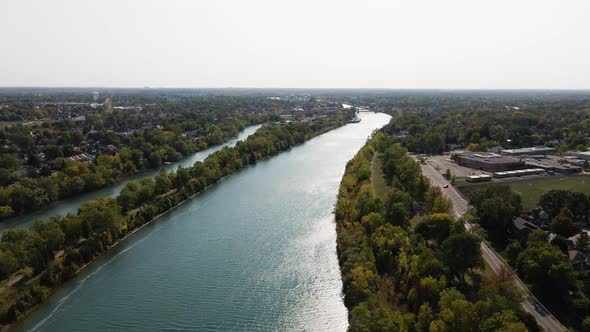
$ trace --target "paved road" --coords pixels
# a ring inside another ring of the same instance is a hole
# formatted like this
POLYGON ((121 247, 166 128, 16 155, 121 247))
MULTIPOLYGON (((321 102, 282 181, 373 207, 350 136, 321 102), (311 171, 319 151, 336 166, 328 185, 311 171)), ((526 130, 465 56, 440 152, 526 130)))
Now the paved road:
MULTIPOLYGON (((515 285, 525 294, 525 299, 522 305, 524 309, 534 317, 539 325, 546 331, 568 331, 534 296, 522 281, 515 275, 515 285)), ((467 212, 469 205, 468 201, 460 195, 454 187, 431 165, 427 163, 421 165, 422 173, 431 180, 432 185, 440 187, 444 196, 452 202, 453 206, 453 212, 456 218, 460 218, 467 212), (449 187, 444 188, 445 185, 449 187)), ((498 256, 489 246, 486 242, 482 242, 481 245, 482 256, 497 274, 503 268, 510 270, 498 256)), ((466 223, 466 227, 469 231, 472 225, 466 223)))

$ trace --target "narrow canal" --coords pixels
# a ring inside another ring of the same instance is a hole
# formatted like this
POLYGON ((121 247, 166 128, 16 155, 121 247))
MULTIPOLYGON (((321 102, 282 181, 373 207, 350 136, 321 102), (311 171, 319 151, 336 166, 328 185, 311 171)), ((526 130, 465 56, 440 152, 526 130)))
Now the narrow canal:
POLYGON ((340 180, 346 164, 364 143, 373 130, 382 127, 390 118, 384 114, 365 113, 360 115, 362 121, 329 132, 277 156, 261 162, 234 175, 150 225, 87 269, 78 277, 61 289, 41 308, 19 326, 16 330, 57 331, 144 331, 164 330, 217 331, 252 330, 277 331, 345 331, 347 326, 347 312, 342 300, 340 275, 336 252, 336 238, 333 211, 340 180))
MULTIPOLYGON (((122 182, 110 187, 103 188, 99 190, 69 198, 65 200, 57 202, 49 207, 34 212, 26 215, 17 217, 4 221, 0 222, 0 235, 5 228, 30 228, 37 220, 46 218, 57 215, 65 215, 68 213, 77 213, 79 207, 87 201, 102 197, 112 196, 116 197, 119 193, 129 181, 137 181, 145 177, 154 176, 160 171, 156 169, 141 172, 141 173, 129 178, 122 182)), ((243 140, 256 131, 261 125, 256 125, 247 127, 239 133, 237 137, 221 145, 215 146, 196 153, 181 160, 164 166, 165 171, 176 170, 179 166, 186 167, 192 166, 197 161, 202 161, 210 154, 226 146, 234 146, 238 141, 243 140)))

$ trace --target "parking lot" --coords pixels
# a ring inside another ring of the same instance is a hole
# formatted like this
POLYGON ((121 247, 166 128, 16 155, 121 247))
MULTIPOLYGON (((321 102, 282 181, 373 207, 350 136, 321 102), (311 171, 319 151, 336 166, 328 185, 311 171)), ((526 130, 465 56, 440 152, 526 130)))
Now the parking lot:
POLYGON ((454 162, 450 160, 450 154, 443 155, 429 156, 426 159, 428 163, 441 173, 445 173, 448 168, 451 172, 451 174, 457 177, 466 177, 470 175, 479 175, 486 174, 491 175, 491 173, 461 166, 454 162))

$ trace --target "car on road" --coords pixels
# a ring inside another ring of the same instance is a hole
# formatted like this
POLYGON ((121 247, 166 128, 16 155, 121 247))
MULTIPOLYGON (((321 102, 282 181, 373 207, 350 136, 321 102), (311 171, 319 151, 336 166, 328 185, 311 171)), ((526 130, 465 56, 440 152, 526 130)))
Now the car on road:
POLYGON ((448 188, 449 186, 450 185, 446 184, 442 187, 444 188, 448 188))

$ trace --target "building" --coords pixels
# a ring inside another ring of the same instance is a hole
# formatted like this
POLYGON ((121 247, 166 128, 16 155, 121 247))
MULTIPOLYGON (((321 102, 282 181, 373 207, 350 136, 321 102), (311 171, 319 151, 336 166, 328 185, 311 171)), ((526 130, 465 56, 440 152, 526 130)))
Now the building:
POLYGON ((504 155, 511 156, 536 155, 544 155, 549 154, 555 151, 555 148, 540 146, 542 147, 534 147, 515 149, 511 149, 501 150, 500 154, 504 155))
POLYGON ((94 161, 95 157, 93 155, 85 153, 83 153, 69 157, 66 158, 66 160, 74 161, 89 162, 90 162, 94 161))
POLYGON ((492 177, 492 176, 483 174, 485 175, 471 175, 466 178, 466 181, 471 182, 480 182, 491 181, 492 177))
POLYGON ((567 153, 567 155, 575 157, 578 159, 589 161, 590 161, 590 151, 586 151, 584 152, 571 152, 567 153))
POLYGON ((513 218, 513 227, 515 232, 518 237, 525 238, 532 232, 539 229, 539 227, 520 217, 517 217, 513 218))
POLYGON ((574 165, 569 162, 563 162, 563 158, 555 156, 549 156, 545 158, 535 159, 534 158, 526 159, 526 165, 531 167, 544 169, 546 171, 550 173, 554 172, 567 175, 577 173, 581 171, 582 167, 574 165))
POLYGON ((524 168, 525 163, 516 158, 508 156, 504 156, 492 153, 484 152, 466 152, 464 153, 453 155, 459 165, 480 170, 491 172, 499 172, 524 168))
POLYGON ((529 168, 527 169, 517 170, 513 171, 499 172, 494 172, 493 177, 498 178, 505 178, 519 176, 536 175, 545 173, 545 169, 541 168, 529 168))

